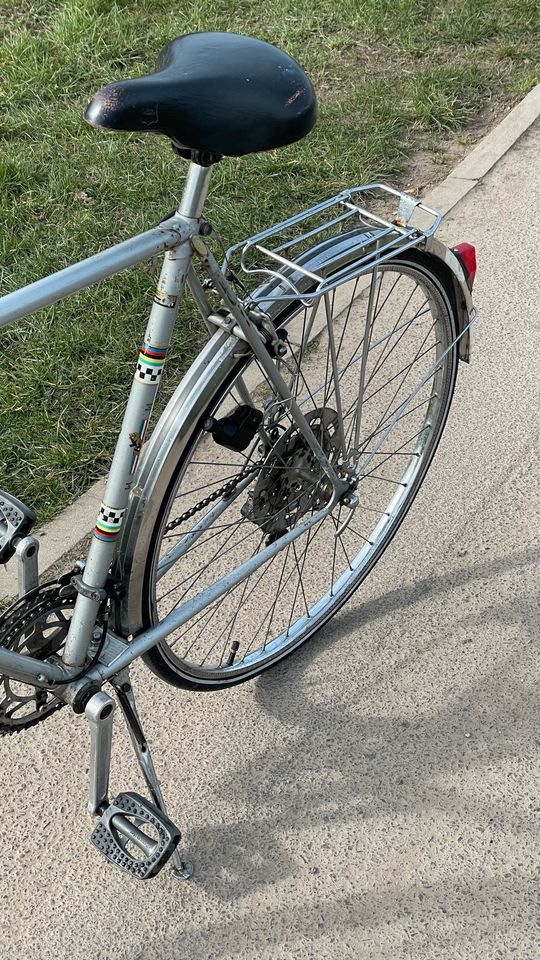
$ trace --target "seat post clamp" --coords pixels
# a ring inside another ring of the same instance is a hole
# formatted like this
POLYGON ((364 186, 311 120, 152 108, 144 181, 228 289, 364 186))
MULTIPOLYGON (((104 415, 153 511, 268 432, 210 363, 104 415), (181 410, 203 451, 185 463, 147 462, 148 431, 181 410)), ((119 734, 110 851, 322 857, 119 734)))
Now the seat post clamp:
POLYGON ((70 578, 70 583, 78 593, 90 600, 101 603, 107 600, 108 594, 104 588, 93 587, 83 581, 82 575, 75 575, 70 578))

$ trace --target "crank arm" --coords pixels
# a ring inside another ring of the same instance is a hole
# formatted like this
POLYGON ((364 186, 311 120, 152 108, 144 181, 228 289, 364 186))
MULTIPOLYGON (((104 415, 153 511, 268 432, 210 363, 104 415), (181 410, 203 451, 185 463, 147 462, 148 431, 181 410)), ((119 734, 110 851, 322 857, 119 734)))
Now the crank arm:
POLYGON ((89 838, 96 849, 112 863, 138 879, 148 879, 156 875, 171 858, 173 863, 173 875, 178 879, 188 879, 193 870, 192 865, 182 859, 176 848, 181 836, 179 829, 168 816, 148 745, 138 715, 128 672, 124 670, 112 683, 121 705, 138 762, 151 795, 152 802, 133 792, 119 793, 111 804, 108 798, 113 722, 115 704, 111 697, 101 691, 93 695, 86 705, 85 714, 90 726, 91 741, 88 812, 101 818, 89 838), (128 844, 138 849, 139 856, 132 856, 128 844))

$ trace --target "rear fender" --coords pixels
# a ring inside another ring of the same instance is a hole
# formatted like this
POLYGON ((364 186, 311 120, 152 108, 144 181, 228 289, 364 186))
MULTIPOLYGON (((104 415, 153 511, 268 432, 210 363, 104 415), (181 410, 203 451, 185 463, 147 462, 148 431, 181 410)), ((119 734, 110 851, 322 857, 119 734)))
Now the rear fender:
POLYGON ((434 237, 430 237, 422 249, 411 249, 404 254, 410 261, 423 265, 432 271, 442 283, 454 309, 457 321, 459 340, 459 357, 462 361, 469 362, 471 350, 470 324, 474 317, 474 306, 463 268, 458 258, 451 249, 434 237))
MULTIPOLYGON (((157 517, 158 508, 166 493, 169 481, 193 431, 193 425, 214 394, 237 366, 239 355, 248 350, 246 346, 221 330, 212 337, 184 376, 158 421, 142 455, 123 526, 114 574, 124 582, 129 582, 128 591, 116 610, 115 624, 124 636, 137 633, 143 626, 141 615, 141 592, 147 549, 157 517)), ((284 270, 288 280, 285 284, 277 278, 264 282, 253 297, 271 319, 277 319, 284 306, 278 294, 290 294, 292 282, 301 293, 314 284, 306 275, 305 270, 322 275, 328 275, 352 262, 360 244, 372 241, 372 231, 365 230, 348 233, 312 248, 299 258, 303 271, 284 270)), ((458 326, 460 359, 469 361, 470 339, 467 329, 473 307, 464 272, 458 259, 444 244, 430 237, 421 248, 412 248, 399 253, 399 260, 423 266, 439 279, 455 311, 458 326)))

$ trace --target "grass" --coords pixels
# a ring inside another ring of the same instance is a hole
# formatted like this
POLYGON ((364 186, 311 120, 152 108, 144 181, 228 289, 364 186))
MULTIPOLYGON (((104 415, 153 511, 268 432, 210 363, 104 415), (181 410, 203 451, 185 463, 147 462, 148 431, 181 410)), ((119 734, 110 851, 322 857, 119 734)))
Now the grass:
MULTIPOLYGON (((225 161, 217 166, 207 208, 212 220, 231 242, 346 186, 380 178, 397 182, 420 141, 431 150, 436 164, 443 155, 442 140, 451 131, 466 141, 468 125, 488 101, 521 96, 540 80, 540 8, 537 0, 324 0, 312 4, 280 0, 232 2, 228 0, 205 0, 172 8, 162 0, 75 0, 14 3, 0 0, 0 293, 8 291, 156 223, 179 199, 183 170, 164 139, 134 135, 107 135, 88 128, 81 119, 87 99, 105 82, 151 70, 158 50, 173 36, 202 29, 250 33, 281 46, 300 60, 319 92, 320 118, 315 132, 302 143, 273 153, 225 161)), ((123 410, 154 279, 141 266, 3 331, 4 375, 0 388, 0 427, 3 451, 0 484, 38 509, 40 523, 49 518, 106 470, 123 410)), ((200 344, 203 332, 192 310, 186 307, 176 331, 163 392, 166 398, 200 344)))

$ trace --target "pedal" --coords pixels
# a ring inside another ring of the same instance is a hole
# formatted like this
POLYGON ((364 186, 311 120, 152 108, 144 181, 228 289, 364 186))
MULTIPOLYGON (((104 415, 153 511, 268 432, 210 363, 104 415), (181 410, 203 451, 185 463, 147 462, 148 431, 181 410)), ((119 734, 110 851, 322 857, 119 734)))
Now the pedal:
POLYGON ((173 822, 152 803, 134 792, 126 792, 118 795, 104 812, 90 836, 91 842, 109 861, 138 879, 144 880, 154 877, 164 866, 174 851, 181 836, 180 831, 173 822), (133 855, 130 851, 138 850, 142 856, 133 855))
POLYGON ((15 497, 0 489, 0 563, 7 563, 15 553, 16 545, 15 541, 26 536, 29 532, 36 520, 36 516, 33 511, 15 497))

